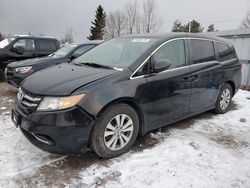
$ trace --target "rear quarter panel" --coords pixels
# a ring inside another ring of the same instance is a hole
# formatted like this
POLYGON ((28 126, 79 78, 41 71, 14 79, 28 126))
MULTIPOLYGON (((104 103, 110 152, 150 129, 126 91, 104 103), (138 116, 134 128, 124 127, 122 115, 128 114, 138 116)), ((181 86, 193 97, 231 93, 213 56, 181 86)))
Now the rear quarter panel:
POLYGON ((234 59, 222 62, 221 63, 222 65, 220 69, 221 73, 221 84, 224 84, 226 82, 230 82, 234 84, 234 93, 240 88, 241 84, 242 75, 241 70, 241 65, 238 59, 236 58, 234 59))

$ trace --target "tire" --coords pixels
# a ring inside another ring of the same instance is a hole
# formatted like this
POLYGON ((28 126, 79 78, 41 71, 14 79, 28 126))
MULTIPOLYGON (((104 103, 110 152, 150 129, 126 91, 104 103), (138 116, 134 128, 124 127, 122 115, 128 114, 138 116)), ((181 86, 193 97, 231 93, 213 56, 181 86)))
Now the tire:
POLYGON ((90 147, 96 154, 102 158, 111 158, 119 156, 127 152, 131 148, 135 141, 138 135, 139 129, 139 119, 137 114, 135 110, 130 106, 122 103, 120 104, 113 105, 107 108, 98 118, 95 126, 92 131, 90 143, 90 147), (123 119, 123 123, 120 124, 120 129, 119 127, 118 119, 120 123, 123 119))
POLYGON ((233 94, 231 85, 226 83, 227 84, 225 84, 221 87, 220 92, 217 99, 216 104, 215 113, 219 114, 223 114, 227 112, 230 108, 233 94))
POLYGON ((0 68, 0 82, 4 82, 5 80, 5 75, 4 70, 0 68))

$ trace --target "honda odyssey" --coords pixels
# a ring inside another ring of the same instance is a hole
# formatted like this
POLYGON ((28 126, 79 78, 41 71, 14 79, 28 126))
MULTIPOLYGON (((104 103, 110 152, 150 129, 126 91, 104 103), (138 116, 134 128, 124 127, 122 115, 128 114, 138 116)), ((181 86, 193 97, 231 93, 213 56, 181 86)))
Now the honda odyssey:
POLYGON ((89 147, 98 155, 103 158, 110 158, 118 156, 128 151, 134 143, 137 137, 145 134, 150 131, 207 111, 212 110, 220 114, 227 112, 230 108, 231 100, 240 87, 241 79, 241 67, 233 46, 223 39, 205 34, 170 33, 165 35, 140 35, 123 37, 107 41, 92 49, 76 59, 70 64, 61 64, 38 72, 33 74, 22 82, 12 113, 12 119, 15 125, 20 129, 30 142, 41 149, 52 153, 63 154, 84 152, 89 147))

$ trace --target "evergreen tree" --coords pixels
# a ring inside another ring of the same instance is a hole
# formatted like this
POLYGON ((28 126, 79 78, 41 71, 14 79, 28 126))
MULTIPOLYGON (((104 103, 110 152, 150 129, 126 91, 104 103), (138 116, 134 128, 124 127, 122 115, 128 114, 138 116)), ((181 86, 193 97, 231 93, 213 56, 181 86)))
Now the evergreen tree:
POLYGON ((178 20, 176 20, 173 25, 172 30, 172 32, 189 32, 189 24, 191 24, 191 33, 196 33, 203 32, 204 27, 203 29, 201 25, 198 21, 195 20, 192 20, 192 21, 186 24, 181 25, 183 24, 178 20))
POLYGON ((91 22, 93 25, 93 27, 92 25, 90 29, 91 35, 88 37, 86 37, 90 40, 103 40, 104 30, 104 29, 106 25, 106 13, 104 11, 103 7, 100 5, 99 5, 96 11, 95 20, 91 22))
POLYGON ((185 26, 185 32, 189 32, 189 25, 191 22, 191 33, 198 33, 203 32, 204 28, 202 28, 201 24, 197 21, 195 20, 193 20, 186 25, 185 26))
POLYGON ((181 20, 177 20, 173 23, 172 32, 184 32, 184 27, 180 21, 181 20))
POLYGON ((210 32, 219 31, 215 29, 215 25, 213 24, 212 24, 208 26, 207 32, 210 32))

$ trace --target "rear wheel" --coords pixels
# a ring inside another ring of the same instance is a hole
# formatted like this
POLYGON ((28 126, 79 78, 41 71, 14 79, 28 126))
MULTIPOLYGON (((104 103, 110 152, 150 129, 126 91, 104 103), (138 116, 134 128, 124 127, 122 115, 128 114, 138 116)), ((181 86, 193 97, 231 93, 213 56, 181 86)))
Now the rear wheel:
POLYGON ((5 77, 4 70, 0 68, 0 82, 4 82, 5 81, 5 77))
POLYGON ((228 111, 230 108, 233 92, 232 91, 232 86, 231 88, 230 84, 225 84, 221 89, 219 95, 217 99, 216 104, 215 112, 219 114, 222 114, 228 111))
POLYGON ((93 151, 98 155, 103 158, 109 158, 116 157, 126 152, 131 148, 135 141, 137 137, 139 129, 139 121, 138 116, 136 112, 133 108, 126 104, 118 104, 109 107, 102 113, 98 119, 96 124, 92 133, 90 146, 93 151))

